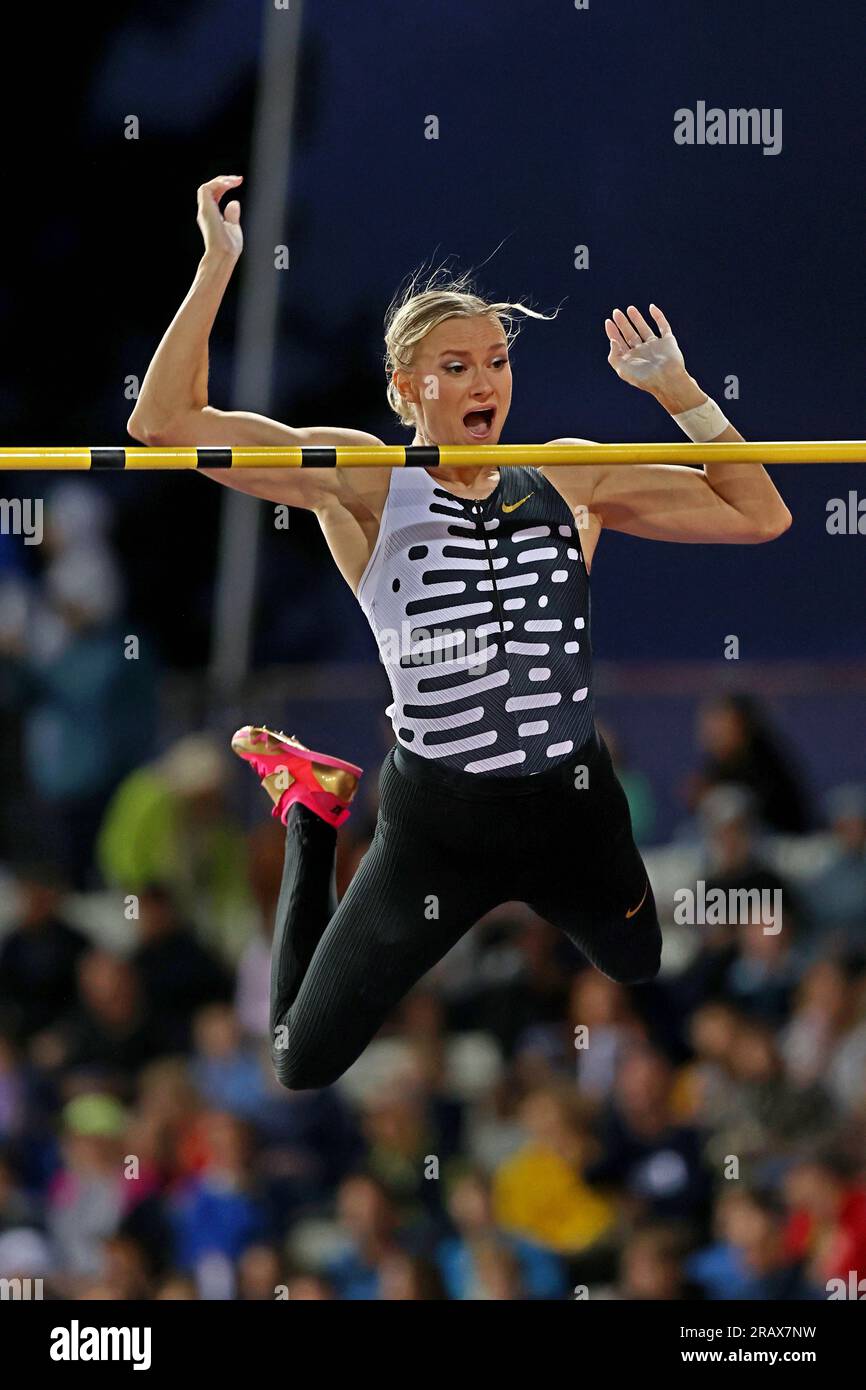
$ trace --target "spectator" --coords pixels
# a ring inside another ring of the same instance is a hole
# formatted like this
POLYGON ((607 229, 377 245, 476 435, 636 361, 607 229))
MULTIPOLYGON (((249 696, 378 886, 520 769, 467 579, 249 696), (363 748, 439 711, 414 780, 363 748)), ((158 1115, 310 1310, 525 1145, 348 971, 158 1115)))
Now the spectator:
POLYGON ((0 1232, 0 1279, 42 1279, 47 1282, 44 1292, 52 1296, 55 1288, 55 1253, 50 1242, 40 1230, 32 1226, 19 1226, 0 1232))
POLYGON ((646 1046, 632 1050, 620 1065, 612 1102, 606 1109, 600 1124, 601 1155, 587 1170, 588 1181, 604 1185, 614 1183, 622 1187, 629 1208, 638 1216, 700 1221, 706 1216, 709 1199, 708 1176, 702 1164, 700 1135, 695 1128, 678 1122, 673 1106, 673 1069, 662 1054, 646 1046))
POLYGON ((828 819, 834 835, 830 861, 807 885, 808 901, 818 947, 865 951, 866 947, 866 784, 837 787, 827 798, 828 819))
POLYGON ((762 858, 758 824, 755 819, 755 804, 752 794, 740 787, 719 787, 706 793, 699 804, 700 815, 705 837, 707 889, 718 888, 727 894, 731 890, 755 890, 768 896, 759 900, 768 902, 772 906, 777 900, 774 895, 778 893, 789 921, 796 918, 794 890, 762 858))
MULTIPOLYGON (((110 1292, 110 1296, 128 1301, 138 1301, 152 1297, 152 1271, 146 1247, 129 1235, 119 1233, 104 1240, 102 1247, 100 1277, 102 1286, 110 1292)), ((99 1297, 106 1296, 100 1292, 99 1297)))
POLYGON ((747 788, 753 794, 759 818, 772 829, 789 834, 803 834, 809 829, 809 816, 803 791, 789 755, 783 753, 756 701, 746 695, 726 695, 706 703, 699 712, 698 739, 705 755, 703 767, 693 782, 692 797, 695 803, 708 788, 731 783, 747 788))
POLYGON ((236 1016, 229 1005, 215 1004, 201 1010, 195 1018, 193 1027, 195 1048, 191 1064, 191 1077, 198 1092, 208 1106, 244 1117, 254 1117, 263 1104, 266 1093, 265 1080, 258 1050, 242 1043, 236 1016))
POLYGON ((244 1033, 254 1038, 269 1038, 270 1024, 270 1003, 269 992, 272 936, 282 875, 285 839, 281 825, 271 818, 251 831, 247 839, 250 889, 256 908, 255 928, 238 962, 235 1004, 239 1021, 244 1033))
POLYGON ((689 1040, 694 1056, 693 1060, 681 1070, 677 1079, 674 1103, 679 1111, 697 1125, 709 1128, 724 1109, 732 1104, 735 1086, 731 1069, 731 1055, 742 1019, 735 1009, 723 1002, 710 1002, 695 1010, 689 1022, 689 1040))
POLYGON ((519 1262, 514 1248, 500 1238, 488 1234, 472 1242, 472 1261, 477 1274, 475 1298, 486 1301, 513 1301, 526 1299, 526 1293, 522 1282, 519 1262))
POLYGON ((568 1091, 551 1086, 530 1093, 520 1107, 519 1118, 527 1139, 523 1147, 496 1170, 493 1183, 495 1221, 507 1231, 531 1240, 547 1249, 569 1255, 586 1250, 610 1232, 615 1217, 612 1205, 594 1190, 584 1175, 590 1138, 579 1105, 568 1091))
POLYGON ((435 1151, 441 1163, 446 1164, 461 1151, 464 1140, 464 1103, 456 1093, 454 1083, 449 1074, 450 1061, 444 1015, 440 1001, 436 1001, 436 1017, 433 1031, 426 1033, 417 1027, 417 1000, 410 996, 401 1012, 401 1020, 406 1028, 406 1051, 397 1069, 395 1079, 398 1085, 414 1098, 423 1111, 427 1128, 434 1137, 435 1151))
POLYGON ((808 1278, 801 1261, 791 1257, 786 1247, 785 1227, 786 1213, 783 1205, 775 1196, 753 1191, 747 1196, 734 1232, 734 1245, 741 1258, 746 1276, 740 1297, 746 1300, 777 1301, 792 1301, 822 1298, 823 1294, 808 1278))
POLYGON ((790 1209, 786 1247, 793 1259, 808 1261, 809 1278, 820 1288, 826 1289, 828 1280, 841 1279, 847 1284, 852 1272, 857 1282, 866 1277, 866 1184, 849 1163, 831 1152, 795 1163, 785 1176, 785 1193, 790 1209))
POLYGON ((362 1108, 362 1125, 368 1148, 367 1168, 384 1184, 405 1215, 418 1215, 418 1208, 426 1196, 425 1188, 431 1188, 438 1197, 438 1185, 425 1179, 426 1155, 438 1155, 436 1137, 429 1125, 422 1096, 397 1082, 386 1088, 381 1088, 367 1099, 362 1108))
POLYGON ((281 1257, 276 1248, 268 1244, 247 1245, 238 1262, 238 1278, 237 1297, 242 1301, 257 1301, 272 1302, 276 1297, 278 1288, 283 1282, 281 1275, 281 1257))
POLYGON ((289 1282, 288 1289, 288 1296, 291 1301, 324 1301, 333 1299, 335 1295, 332 1286, 322 1275, 313 1273, 295 1275, 289 1282))
POLYGON ((232 978, 221 960, 197 940, 191 928, 180 918, 170 890, 164 886, 153 884, 144 888, 138 898, 138 944, 131 957, 131 963, 140 983, 145 1006, 151 1014, 160 1018, 161 1041, 164 1051, 187 1052, 191 1045, 191 1019, 194 1012, 207 1004, 230 999, 232 992, 232 978))
POLYGON ((786 929, 786 920, 782 915, 769 928, 759 912, 752 918, 736 926, 737 953, 728 970, 726 981, 727 992, 742 1012, 777 1027, 783 1023, 790 1010, 790 1001, 800 973, 800 967, 794 951, 791 929, 786 929))
POLYGON ((866 977, 860 961, 824 960, 813 965, 803 979, 792 1016, 779 1034, 779 1045, 789 1075, 795 1084, 806 1085, 821 1082, 842 1109, 851 1110, 858 1104, 866 1091, 866 1018, 864 1012, 866 977))
POLYGON ((752 1214, 751 1199, 748 1193, 732 1181, 717 1199, 713 1214, 713 1224, 715 1239, 711 1245, 692 1251, 685 1263, 685 1272, 707 1299, 735 1300, 745 1297, 751 1276, 744 1261, 742 1232, 746 1231, 752 1214))
POLYGON ((32 836, 41 846, 50 845, 65 874, 76 889, 88 886, 95 837, 108 801, 119 781, 151 751, 155 725, 154 670, 147 648, 136 635, 133 649, 119 617, 122 598, 114 563, 104 549, 76 546, 62 551, 52 562, 46 574, 47 621, 27 630, 43 637, 40 649, 20 653, 20 701, 27 706, 24 728, 26 769, 37 800, 32 836))
POLYGON ((258 1169, 276 1220, 288 1225, 302 1210, 313 1209, 330 1200, 339 1183, 363 1160, 365 1150, 356 1115, 346 1104, 336 1087, 296 1092, 288 1092, 276 1081, 268 1048, 259 1052, 259 1080, 250 1112, 258 1140, 258 1169))
POLYGON ((489 1183, 480 1171, 468 1170, 459 1175, 447 1188, 447 1207, 454 1234, 442 1240, 437 1247, 436 1257, 450 1299, 469 1300, 482 1297, 482 1277, 475 1260, 482 1240, 492 1239, 506 1245, 514 1254, 518 1265, 519 1281, 528 1298, 555 1299, 565 1297, 567 1287, 565 1265, 559 1257, 539 1244, 499 1229, 494 1218, 492 1195, 489 1183))
MULTIPOLYGON (((536 1043, 542 1033, 552 1040, 554 1052, 562 1053, 564 1021, 567 1013, 569 976, 580 956, 548 923, 530 912, 517 914, 513 930, 500 945, 500 953, 507 968, 498 978, 485 980, 484 987, 475 991, 470 1012, 475 1024, 496 1038, 506 1056, 511 1058, 518 1047, 526 1043, 530 1033, 536 1043)), ((506 915, 501 918, 500 935, 510 920, 506 915)), ((469 1026, 469 1020, 464 1010, 462 1025, 469 1026)), ((492 942, 487 947, 488 956, 496 949, 492 942)), ((482 981, 488 972, 481 968, 482 981)))
POLYGON ((588 1101, 599 1102, 606 1100, 612 1092, 619 1064, 630 1046, 645 1039, 645 1030, 632 1009, 626 989, 593 969, 585 969, 573 977, 570 993, 569 1021, 571 1034, 569 1064, 573 1061, 577 1069, 577 1089, 588 1101))
POLYGON ((434 1264, 423 1257, 400 1251, 389 1254, 382 1260, 379 1298, 386 1301, 437 1301, 446 1298, 439 1272, 434 1264))
POLYGON ((199 1297, 194 1280, 188 1277, 177 1274, 172 1274, 159 1285, 154 1295, 155 1299, 163 1301, 195 1301, 199 1297))
POLYGON ((76 965, 89 944, 84 934, 63 919, 64 883, 49 865, 19 870, 17 877, 19 908, 16 924, 0 944, 0 1006, 9 1025, 20 1039, 27 1040, 35 1033, 56 1023, 61 1016, 73 1007, 76 996, 76 965))
POLYGON ((250 1130, 235 1117, 212 1110, 205 1118, 207 1149, 204 1167, 198 1175, 187 1180, 172 1197, 171 1218, 175 1236, 175 1261, 181 1270, 195 1275, 199 1281, 208 1281, 216 1269, 218 1282, 222 1267, 226 1268, 227 1296, 233 1291, 234 1278, 231 1264, 269 1233, 266 1211, 255 1190, 250 1130))
POLYGON ((0 1149, 0 1235, 8 1231, 26 1227, 37 1226, 39 1222, 39 1205, 34 1196, 28 1193, 23 1183, 11 1150, 0 1149))
POLYGON ((114 794, 100 829, 97 848, 99 867, 106 883, 127 893, 141 893, 155 882, 170 890, 180 910, 212 944, 234 962, 240 953, 252 924, 244 839, 224 805, 228 773, 222 748, 206 734, 192 734, 177 741, 160 758, 131 772, 114 794))
POLYGON ((785 1009, 798 966, 791 949, 774 951, 769 937, 783 935, 786 943, 797 934, 797 908, 793 888, 763 861, 758 842, 751 794, 738 787, 719 787, 705 793, 699 807, 705 841, 704 892, 707 902, 720 901, 725 909, 711 915, 708 905, 707 921, 693 924, 699 936, 699 949, 684 971, 661 987, 669 1000, 669 1012, 683 1021, 700 1005, 712 999, 741 997, 746 1005, 778 1017, 785 1009), (751 927, 753 915, 761 919, 757 931, 768 925, 774 929, 761 942, 747 932, 738 938, 738 927, 751 927))
POLYGON ((74 1277, 99 1275, 102 1267, 102 1241, 115 1235, 124 1212, 142 1195, 143 1188, 127 1181, 123 1161, 128 1114, 115 1098, 106 1094, 91 1093, 80 1095, 68 1103, 63 1112, 62 1165, 51 1184, 48 1200, 48 1228, 58 1253, 62 1271, 74 1277))
POLYGON ((393 1205, 383 1185, 367 1174, 358 1174, 345 1179, 338 1190, 337 1199, 338 1222, 343 1240, 343 1250, 329 1260, 325 1273, 338 1298, 346 1300, 377 1300, 381 1293, 381 1266, 386 1257, 400 1253, 402 1247, 396 1236, 397 1221, 393 1205))
POLYGON ((206 1160, 206 1145, 201 1136, 200 1123, 202 1100, 192 1083, 187 1060, 175 1057, 162 1057, 144 1066, 139 1073, 137 1088, 137 1142, 152 1155, 161 1175, 163 1185, 168 1186, 203 1167, 206 1160))
POLYGON ((137 976, 129 963, 105 950, 91 950, 81 957, 78 966, 79 1006, 40 1039, 40 1055, 55 1067, 101 1069, 106 1078, 113 1078, 119 1086, 128 1089, 137 1070, 168 1049, 160 1038, 159 1019, 148 1012, 143 1001, 137 976))
POLYGON ((682 1261, 687 1243, 682 1230, 673 1225, 655 1224, 639 1229, 626 1240, 621 1257, 618 1296, 624 1299, 643 1301, 672 1301, 699 1297, 696 1289, 687 1285, 682 1261))
POLYGON ((741 1164, 758 1164, 772 1159, 777 1163, 801 1141, 829 1126, 833 1118, 830 1099, 821 1085, 793 1086, 786 1076, 773 1029, 758 1022, 743 1022, 738 1030, 731 1051, 731 1069, 735 1084, 727 1106, 716 1113, 706 1151, 710 1163, 722 1171, 728 1155, 737 1155, 741 1164))

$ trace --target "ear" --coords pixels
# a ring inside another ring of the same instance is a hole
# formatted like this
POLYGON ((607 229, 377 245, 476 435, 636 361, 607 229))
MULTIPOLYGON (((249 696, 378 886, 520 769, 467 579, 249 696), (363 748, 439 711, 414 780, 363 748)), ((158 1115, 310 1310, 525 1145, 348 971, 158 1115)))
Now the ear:
POLYGON ((398 368, 392 374, 392 381, 397 391, 403 400, 408 403, 413 403, 417 401, 417 395, 414 388, 410 374, 398 368))

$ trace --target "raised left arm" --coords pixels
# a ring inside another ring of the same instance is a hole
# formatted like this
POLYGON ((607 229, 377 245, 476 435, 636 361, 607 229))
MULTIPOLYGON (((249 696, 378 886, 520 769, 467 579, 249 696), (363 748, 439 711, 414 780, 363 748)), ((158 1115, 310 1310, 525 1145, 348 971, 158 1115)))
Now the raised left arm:
MULTIPOLYGON (((605 527, 645 538, 690 543, 759 543, 779 537, 791 524, 791 514, 763 466, 720 462, 696 469, 681 465, 654 464, 550 470, 550 480, 572 506, 584 505, 605 527)), ((639 311, 630 305, 628 317, 617 309, 605 325, 610 345, 609 363, 623 380, 651 393, 670 415, 680 414, 709 399, 687 370, 670 326, 659 309, 649 306, 662 335, 657 338, 639 311)), ((742 441, 742 435, 730 425, 711 442, 742 441)))

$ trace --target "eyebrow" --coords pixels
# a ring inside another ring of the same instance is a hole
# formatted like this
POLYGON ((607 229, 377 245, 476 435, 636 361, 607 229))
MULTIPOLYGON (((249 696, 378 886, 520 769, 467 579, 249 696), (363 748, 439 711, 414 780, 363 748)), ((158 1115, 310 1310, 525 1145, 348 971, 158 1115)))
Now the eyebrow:
MULTIPOLYGON (((471 355, 470 350, 446 349, 440 352, 440 357, 449 356, 467 356, 471 355)), ((500 349, 507 350, 507 344, 503 341, 499 341, 487 349, 487 353, 500 349)))

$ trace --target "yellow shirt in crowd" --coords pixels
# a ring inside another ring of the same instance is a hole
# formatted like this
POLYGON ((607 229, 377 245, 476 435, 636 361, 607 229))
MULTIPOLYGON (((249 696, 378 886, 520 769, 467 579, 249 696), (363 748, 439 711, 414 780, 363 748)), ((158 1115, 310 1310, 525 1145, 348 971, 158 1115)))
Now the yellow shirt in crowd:
POLYGON ((494 1212, 498 1224, 561 1253, 573 1253, 590 1245, 612 1225, 615 1214, 612 1204, 593 1191, 574 1167, 553 1151, 531 1145, 525 1147, 501 1165, 494 1176, 493 1187, 494 1212))

